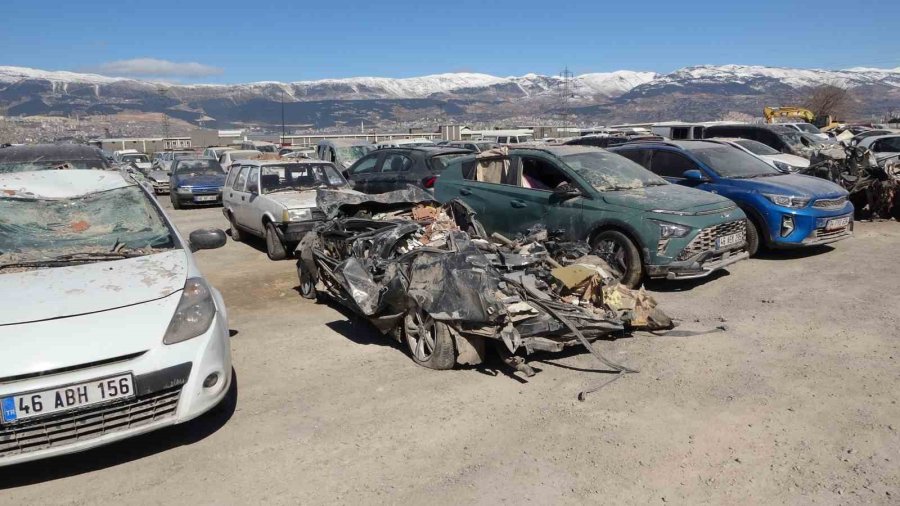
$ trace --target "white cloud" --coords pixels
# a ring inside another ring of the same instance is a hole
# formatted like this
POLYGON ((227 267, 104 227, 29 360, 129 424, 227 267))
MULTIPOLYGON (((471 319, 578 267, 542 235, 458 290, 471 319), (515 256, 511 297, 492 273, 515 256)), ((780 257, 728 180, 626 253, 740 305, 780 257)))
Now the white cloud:
POLYGON ((119 60, 101 64, 88 70, 102 74, 117 76, 155 77, 203 77, 222 74, 223 69, 212 66, 194 62, 175 62, 152 58, 137 58, 125 60, 119 60))

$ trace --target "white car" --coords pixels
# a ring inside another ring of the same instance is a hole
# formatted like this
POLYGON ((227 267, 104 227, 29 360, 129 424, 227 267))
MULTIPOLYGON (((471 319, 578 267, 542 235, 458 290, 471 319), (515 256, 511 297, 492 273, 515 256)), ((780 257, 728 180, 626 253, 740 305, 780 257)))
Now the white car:
POLYGON ((305 234, 326 217, 316 206, 317 188, 350 190, 350 186, 332 163, 319 160, 260 160, 256 161, 242 161, 230 171, 223 189, 223 213, 230 224, 232 240, 242 241, 245 233, 265 238, 269 258, 273 260, 285 259, 305 234))
POLYGON ((226 240, 222 230, 200 230, 190 233, 191 243, 183 239, 145 188, 120 171, 58 170, 0 174, 0 381, 0 466, 81 451, 193 419, 215 407, 227 395, 232 379, 232 364, 226 310, 220 293, 208 284, 195 264, 190 250, 220 247, 226 240))
POLYGON ((729 144, 741 150, 756 156, 782 172, 795 172, 809 167, 810 163, 808 159, 795 155, 780 152, 763 143, 749 139, 739 138, 713 138, 712 140, 718 141, 729 144))
POLYGON ((218 160, 222 168, 225 172, 229 172, 235 163, 241 160, 251 160, 258 159, 263 157, 263 153, 256 150, 230 150, 222 153, 218 160))
POLYGON ((808 134, 821 142, 829 140, 829 136, 821 131, 814 125, 804 122, 797 123, 778 123, 776 124, 789 127, 799 132, 808 134))
POLYGON ((870 149, 880 163, 886 160, 900 157, 900 134, 889 134, 885 135, 869 136, 861 139, 857 144, 860 147, 870 149))

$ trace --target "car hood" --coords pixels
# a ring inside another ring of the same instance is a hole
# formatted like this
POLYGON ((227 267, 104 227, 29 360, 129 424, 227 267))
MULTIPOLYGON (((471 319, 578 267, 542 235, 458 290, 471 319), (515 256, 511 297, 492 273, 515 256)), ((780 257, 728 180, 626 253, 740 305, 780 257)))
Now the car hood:
POLYGON ((745 179, 736 179, 728 180, 740 185, 752 186, 753 190, 763 193, 798 196, 802 197, 835 198, 849 194, 848 192, 836 184, 822 178, 797 174, 785 174, 768 177, 745 179))
POLYGON ((633 190, 602 192, 602 199, 610 204, 647 211, 654 210, 661 210, 685 212, 703 212, 718 209, 723 209, 734 206, 730 200, 712 193, 673 184, 654 186, 633 190))
POLYGON ((307 208, 312 208, 316 207, 316 200, 317 190, 307 190, 291 192, 282 192, 267 194, 266 197, 288 209, 307 208))
POLYGON ((792 166, 805 168, 809 166, 810 164, 809 160, 805 158, 796 155, 781 153, 782 154, 768 155, 763 155, 762 157, 769 160, 776 160, 787 164, 792 166))
POLYGON ((145 170, 150 169, 152 165, 150 162, 134 162, 134 164, 137 168, 145 170))
POLYGON ((147 172, 147 177, 154 180, 158 182, 168 182, 170 178, 166 170, 157 169, 155 170, 151 170, 147 172))
POLYGON ((56 319, 101 312, 134 305, 166 297, 182 289, 187 277, 187 260, 185 250, 178 249, 152 255, 112 261, 10 273, 0 275, 0 326, 56 319))
POLYGON ((178 176, 177 180, 179 186, 224 186, 225 176, 224 174, 220 176, 210 176, 206 175, 190 177, 178 176))

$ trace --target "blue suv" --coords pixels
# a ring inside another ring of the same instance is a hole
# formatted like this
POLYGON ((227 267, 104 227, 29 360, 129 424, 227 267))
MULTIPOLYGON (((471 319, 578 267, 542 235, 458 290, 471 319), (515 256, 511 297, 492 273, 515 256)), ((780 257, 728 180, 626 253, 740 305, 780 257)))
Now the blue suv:
POLYGON ((747 230, 748 252, 753 256, 761 244, 775 248, 798 247, 830 243, 852 236, 854 209, 848 198, 848 192, 836 184, 820 178, 781 172, 753 155, 718 141, 696 140, 692 141, 639 142, 626 144, 610 150, 642 165, 646 168, 672 182, 722 195, 734 201, 748 216, 750 225, 747 230))

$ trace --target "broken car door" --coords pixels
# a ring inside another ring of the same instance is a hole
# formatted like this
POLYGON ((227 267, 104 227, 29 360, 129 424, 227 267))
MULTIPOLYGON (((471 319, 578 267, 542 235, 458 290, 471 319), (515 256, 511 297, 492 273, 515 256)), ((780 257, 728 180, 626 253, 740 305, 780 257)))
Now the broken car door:
POLYGON ((578 234, 583 228, 583 208, 584 191, 566 171, 551 159, 536 155, 513 156, 520 160, 521 172, 518 188, 509 203, 511 209, 508 233, 514 235, 525 232, 536 225, 542 224, 550 231, 563 231, 566 239, 574 240, 579 239, 578 234))

